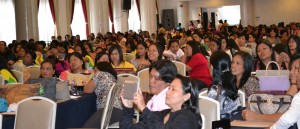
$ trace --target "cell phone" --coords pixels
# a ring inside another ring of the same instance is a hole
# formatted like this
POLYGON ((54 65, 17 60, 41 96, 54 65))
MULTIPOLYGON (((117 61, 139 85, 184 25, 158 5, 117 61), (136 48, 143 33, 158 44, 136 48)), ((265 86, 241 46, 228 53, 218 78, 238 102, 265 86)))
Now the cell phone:
POLYGON ((136 81, 130 81, 126 80, 123 85, 124 91, 124 98, 129 100, 133 100, 133 94, 138 91, 138 82, 136 81))

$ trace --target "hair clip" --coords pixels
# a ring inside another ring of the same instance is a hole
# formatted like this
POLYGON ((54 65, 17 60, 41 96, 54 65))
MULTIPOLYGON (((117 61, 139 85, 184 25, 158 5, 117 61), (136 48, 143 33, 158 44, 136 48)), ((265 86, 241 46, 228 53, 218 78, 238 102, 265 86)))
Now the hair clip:
POLYGON ((229 71, 228 67, 227 69, 223 70, 222 73, 226 72, 230 72, 229 71))

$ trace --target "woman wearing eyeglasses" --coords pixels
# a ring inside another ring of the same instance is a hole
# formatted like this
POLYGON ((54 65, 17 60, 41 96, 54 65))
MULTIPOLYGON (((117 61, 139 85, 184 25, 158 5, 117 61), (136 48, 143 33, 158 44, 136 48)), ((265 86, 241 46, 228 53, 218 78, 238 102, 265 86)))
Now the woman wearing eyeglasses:
POLYGON ((190 77, 185 77, 181 75, 177 75, 174 80, 170 84, 170 85, 166 92, 165 103, 171 108, 162 111, 154 112, 150 111, 148 107, 145 104, 143 96, 141 92, 136 92, 133 96, 133 100, 124 99, 122 93, 121 96, 122 102, 124 106, 122 116, 120 123, 120 129, 200 129, 202 125, 202 122, 198 105, 198 84, 195 80, 188 78, 190 77), (142 116, 143 121, 141 121, 135 124, 132 123, 132 119, 134 115, 133 103, 137 105, 137 108, 142 112, 142 116))

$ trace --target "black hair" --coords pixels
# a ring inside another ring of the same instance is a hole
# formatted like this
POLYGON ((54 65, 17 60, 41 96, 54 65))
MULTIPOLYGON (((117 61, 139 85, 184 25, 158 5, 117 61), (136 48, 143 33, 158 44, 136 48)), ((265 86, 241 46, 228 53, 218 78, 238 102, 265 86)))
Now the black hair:
POLYGON ((126 46, 130 45, 130 47, 131 51, 126 51, 129 53, 135 50, 136 50, 136 46, 134 42, 134 39, 130 38, 129 37, 126 41, 126 46))
POLYGON ((98 53, 97 54, 95 58, 95 61, 93 62, 97 63, 100 58, 104 55, 108 55, 109 58, 109 54, 104 51, 102 51, 98 53))
POLYGON ((115 48, 118 52, 119 56, 119 60, 120 62, 124 62, 123 53, 121 46, 117 44, 112 44, 110 48, 109 49, 109 59, 112 64, 112 61, 110 56, 112 53, 114 49, 115 51, 115 48))
POLYGON ((198 42, 196 41, 188 41, 186 44, 190 46, 192 49, 192 53, 191 57, 188 57, 187 60, 188 62, 190 60, 192 56, 198 53, 201 53, 202 55, 201 51, 198 46, 198 42))
POLYGON ((60 43, 56 46, 59 46, 65 49, 65 54, 69 53, 68 52, 68 50, 69 42, 67 41, 65 41, 60 43))
POLYGON ((86 50, 83 45, 84 44, 77 44, 76 46, 75 44, 74 51, 76 47, 80 47, 82 54, 81 52, 82 57, 84 57, 89 54, 87 52, 86 50))
POLYGON ((85 41, 84 45, 87 45, 91 51, 92 52, 94 52, 93 49, 92 45, 90 43, 86 42, 85 41))
MULTIPOLYGON (((300 38, 298 36, 292 35, 288 38, 287 43, 288 45, 290 41, 292 38, 295 42, 297 46, 296 49, 296 53, 300 53, 300 38)), ((287 47, 287 52, 289 53, 287 53, 291 58, 292 54, 291 51, 289 47, 287 47)))
MULTIPOLYGON (((242 51, 240 51, 236 53, 235 54, 233 57, 237 56, 241 56, 242 60, 243 58, 244 66, 243 64, 244 71, 241 77, 240 84, 238 84, 238 88, 241 89, 247 81, 251 75, 252 67, 252 57, 249 53, 242 51)), ((235 76, 235 82, 237 81, 235 76)))
POLYGON ((215 42, 218 47, 218 50, 221 50, 221 39, 213 38, 212 39, 211 37, 210 42, 215 42))
POLYGON ((35 52, 30 50, 27 50, 25 54, 30 54, 31 58, 32 56, 33 63, 34 63, 37 56, 35 52))
POLYGON ((167 49, 169 50, 172 43, 177 43, 179 46, 179 41, 176 39, 171 39, 168 44, 168 48, 167 49))
POLYGON ((159 74, 161 80, 167 83, 171 83, 174 79, 177 73, 177 68, 174 63, 170 61, 165 59, 160 59, 162 60, 159 60, 151 64, 149 68, 149 72, 151 72, 152 69, 155 69, 159 74))
POLYGON ((82 55, 78 52, 74 52, 68 55, 68 62, 70 62, 70 58, 73 56, 74 56, 78 58, 83 62, 82 65, 82 69, 85 69, 85 65, 82 55))
POLYGON ((179 74, 177 74, 176 77, 177 80, 178 78, 181 82, 182 88, 184 92, 184 94, 190 93, 190 98, 182 104, 182 109, 188 109, 190 110, 197 116, 198 120, 199 121, 197 121, 200 128, 203 126, 202 121, 200 114, 199 106, 198 101, 199 100, 198 95, 199 90, 198 88, 198 84, 195 79, 192 79, 188 77, 183 76, 179 74))
POLYGON ((112 65, 108 62, 98 62, 99 63, 96 63, 95 67, 100 71, 107 72, 110 73, 117 81, 117 72, 113 69, 112 65))
MULTIPOLYGON (((268 46, 271 50, 272 52, 271 57, 271 61, 275 61, 275 55, 272 45, 266 40, 259 40, 257 45, 256 48, 256 55, 258 55, 257 52, 258 54, 257 48, 258 50, 258 46, 261 44, 264 44, 268 46)), ((258 63, 258 65, 259 69, 264 70, 266 69, 266 65, 262 62, 260 58, 258 57, 255 63, 255 67, 254 65, 255 68, 258 63)), ((271 66, 272 70, 276 70, 278 69, 276 64, 272 63, 271 66)))
POLYGON ((231 72, 231 62, 230 58, 228 54, 222 51, 215 51, 210 58, 210 63, 213 67, 213 76, 212 85, 221 85, 221 87, 225 92, 225 96, 226 96, 233 100, 236 100, 238 96, 237 93, 238 90, 236 84, 234 80, 234 77, 231 72))
MULTIPOLYGON (((139 46, 137 45, 142 45, 145 49, 147 52, 148 47, 146 43, 144 42, 140 42, 136 45, 139 46)), ((139 59, 140 57, 137 52, 136 54, 136 59, 139 59)), ((145 59, 148 59, 148 56, 146 51, 145 55, 145 59)))
POLYGON ((42 62, 40 66, 41 66, 45 63, 50 63, 51 64, 54 71, 56 70, 56 66, 54 60, 52 60, 47 58, 47 59, 42 62))
MULTIPOLYGON (((158 54, 158 60, 162 59, 163 53, 164 50, 162 45, 157 43, 153 43, 149 45, 149 49, 151 45, 152 47, 152 45, 156 46, 159 56, 158 54)), ((149 61, 152 63, 153 63, 151 60, 149 61)))

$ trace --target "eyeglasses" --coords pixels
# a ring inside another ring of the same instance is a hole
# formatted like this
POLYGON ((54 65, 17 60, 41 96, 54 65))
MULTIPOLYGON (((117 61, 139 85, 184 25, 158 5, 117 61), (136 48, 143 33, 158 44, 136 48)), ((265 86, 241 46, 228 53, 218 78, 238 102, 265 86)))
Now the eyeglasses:
POLYGON ((44 70, 49 70, 47 71, 52 70, 54 69, 51 67, 42 67, 39 69, 44 70))
POLYGON ((156 81, 160 81, 162 79, 160 77, 152 76, 154 75, 149 75, 149 77, 150 81, 153 77, 156 81))

